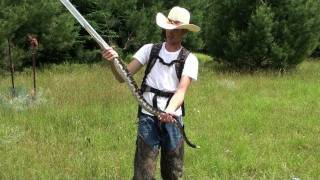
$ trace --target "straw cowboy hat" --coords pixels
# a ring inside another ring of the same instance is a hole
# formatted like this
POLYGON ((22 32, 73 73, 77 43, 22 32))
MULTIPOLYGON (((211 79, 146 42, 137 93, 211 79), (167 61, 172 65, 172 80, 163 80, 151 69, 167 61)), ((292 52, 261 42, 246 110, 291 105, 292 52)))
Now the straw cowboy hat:
POLYGON ((167 17, 161 13, 157 13, 156 18, 156 22, 158 26, 164 29, 170 30, 175 29, 186 29, 193 32, 199 32, 201 28, 200 27, 193 24, 190 24, 190 14, 188 10, 184 8, 176 6, 171 9, 167 17))

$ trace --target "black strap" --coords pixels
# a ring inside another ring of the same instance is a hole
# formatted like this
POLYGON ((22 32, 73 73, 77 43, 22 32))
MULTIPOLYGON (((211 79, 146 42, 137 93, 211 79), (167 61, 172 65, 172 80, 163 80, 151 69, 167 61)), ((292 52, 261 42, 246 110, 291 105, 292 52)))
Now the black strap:
POLYGON ((155 58, 159 60, 159 61, 162 65, 171 66, 174 64, 181 63, 179 59, 175 60, 174 60, 169 63, 164 62, 164 60, 159 56, 158 56, 155 58))
POLYGON ((177 61, 178 59, 180 63, 176 63, 175 66, 177 76, 179 80, 180 81, 182 74, 184 68, 185 62, 190 53, 190 52, 183 47, 182 48, 178 56, 177 61))
POLYGON ((156 62, 158 56, 162 47, 162 43, 158 43, 153 45, 150 53, 148 62, 147 66, 145 70, 144 76, 142 81, 142 85, 145 84, 146 80, 146 79, 152 68, 156 62))
POLYGON ((144 83, 141 87, 141 91, 144 92, 151 92, 157 95, 157 96, 166 97, 170 98, 171 97, 174 95, 174 92, 167 92, 159 90, 155 88, 149 86, 145 84, 144 83))
POLYGON ((154 94, 154 96, 152 100, 153 106, 154 108, 158 108, 157 101, 157 99, 158 95, 156 94, 154 94))

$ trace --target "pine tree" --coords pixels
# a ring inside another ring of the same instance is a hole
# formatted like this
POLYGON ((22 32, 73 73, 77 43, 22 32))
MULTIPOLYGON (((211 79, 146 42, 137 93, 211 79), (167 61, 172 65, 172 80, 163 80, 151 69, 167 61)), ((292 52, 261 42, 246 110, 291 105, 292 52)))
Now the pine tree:
POLYGON ((9 43, 10 43, 12 52, 12 59, 14 64, 21 64, 21 62, 17 61, 23 56, 22 53, 22 48, 18 46, 16 42, 18 38, 16 33, 22 26, 27 20, 26 14, 27 14, 26 10, 24 5, 18 6, 17 7, 18 2, 16 1, 3 0, 2 2, 1 0, 0 19, 0 50, 1 54, 0 55, 1 59, 5 59, 2 61, 1 60, 2 67, 8 67, 9 65, 9 61, 4 61, 5 60, 8 60, 9 43))
POLYGON ((320 36, 320 5, 319 0, 267 0, 263 1, 253 0, 242 1, 232 0, 214 0, 209 10, 206 28, 206 37, 207 50, 214 56, 224 63, 239 68, 246 68, 250 69, 265 68, 271 68, 284 69, 294 67, 305 59, 314 49, 320 36))

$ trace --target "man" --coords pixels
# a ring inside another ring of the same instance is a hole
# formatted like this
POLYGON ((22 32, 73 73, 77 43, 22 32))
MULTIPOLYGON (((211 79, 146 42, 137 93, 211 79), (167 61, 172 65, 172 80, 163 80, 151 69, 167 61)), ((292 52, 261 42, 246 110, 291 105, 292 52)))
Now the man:
MULTIPOLYGON (((189 31, 196 32, 200 31, 200 27, 189 23, 190 19, 190 13, 186 9, 179 7, 173 7, 166 18, 162 13, 158 13, 156 17, 156 24, 165 31, 166 38, 164 43, 158 44, 147 44, 140 48, 133 57, 133 59, 127 66, 128 70, 133 74, 140 70, 143 65, 147 66, 141 89, 144 97, 147 102, 155 107, 165 112, 157 118, 143 109, 139 108, 138 118, 139 118, 135 157, 134 164, 134 175, 133 179, 154 179, 154 175, 156 166, 156 159, 161 148, 161 177, 166 180, 182 178, 183 168, 184 144, 182 135, 177 127, 172 123, 176 120, 182 123, 183 107, 183 103, 186 92, 192 81, 197 79, 198 69, 198 60, 193 54, 188 52, 181 44, 185 34, 189 31), (176 115, 177 119, 173 118, 176 115)), ((111 61, 119 55, 111 47, 101 52, 104 58, 111 61)), ((117 79, 122 83, 123 80, 112 67, 113 71, 117 79)))

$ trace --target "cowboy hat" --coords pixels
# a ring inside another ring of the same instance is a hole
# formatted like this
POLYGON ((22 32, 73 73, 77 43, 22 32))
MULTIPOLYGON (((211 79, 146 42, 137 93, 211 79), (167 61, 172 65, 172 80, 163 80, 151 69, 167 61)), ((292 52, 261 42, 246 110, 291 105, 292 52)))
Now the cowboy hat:
POLYGON ((200 27, 193 24, 190 24, 190 14, 188 10, 184 8, 176 6, 171 9, 167 17, 161 13, 157 13, 156 18, 156 22, 158 26, 164 29, 172 30, 173 29, 186 29, 193 32, 199 32, 201 28, 200 27))

